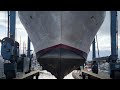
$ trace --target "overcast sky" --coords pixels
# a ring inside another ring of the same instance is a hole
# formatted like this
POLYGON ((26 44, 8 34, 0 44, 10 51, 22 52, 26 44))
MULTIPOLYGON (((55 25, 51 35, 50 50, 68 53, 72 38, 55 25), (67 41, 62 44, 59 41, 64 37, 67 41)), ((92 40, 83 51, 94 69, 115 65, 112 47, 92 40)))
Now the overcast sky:
MULTIPOLYGON (((99 49, 100 57, 105 56, 109 56, 111 53, 110 49, 111 50, 110 34, 110 14, 108 10, 106 13, 106 15, 105 19, 100 29, 97 34, 98 44, 99 49)), ((17 22, 16 27, 16 32, 17 30, 16 35, 16 39, 20 44, 21 50, 21 54, 23 50, 23 42, 25 42, 26 46, 26 50, 27 48, 27 38, 28 36, 26 31, 20 21, 18 17, 18 13, 16 16, 16 24, 17 22), (20 36, 21 38, 21 44, 20 41, 20 36)), ((5 11, 0 11, 0 39, 3 39, 6 35, 7 37, 7 12, 5 11)), ((120 17, 120 11, 118 11, 118 34, 119 32, 118 37, 118 53, 120 59, 120 21, 119 23, 120 17)), ((88 56, 88 60, 91 60, 92 58, 92 48, 91 46, 91 50, 88 56)), ((98 56, 98 52, 96 52, 97 55, 95 56, 98 56)), ((33 51, 33 46, 31 47, 32 49, 33 51)), ((96 49, 97 51, 97 48, 96 49)))

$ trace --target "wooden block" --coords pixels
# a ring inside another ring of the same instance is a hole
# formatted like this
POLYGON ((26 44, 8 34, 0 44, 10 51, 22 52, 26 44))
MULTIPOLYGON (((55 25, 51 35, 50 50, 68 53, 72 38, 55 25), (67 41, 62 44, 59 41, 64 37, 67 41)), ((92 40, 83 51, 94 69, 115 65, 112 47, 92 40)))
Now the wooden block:
POLYGON ((39 70, 35 70, 37 71, 33 71, 20 77, 14 78, 15 79, 25 79, 30 77, 30 78, 34 76, 38 76, 40 72, 39 70))

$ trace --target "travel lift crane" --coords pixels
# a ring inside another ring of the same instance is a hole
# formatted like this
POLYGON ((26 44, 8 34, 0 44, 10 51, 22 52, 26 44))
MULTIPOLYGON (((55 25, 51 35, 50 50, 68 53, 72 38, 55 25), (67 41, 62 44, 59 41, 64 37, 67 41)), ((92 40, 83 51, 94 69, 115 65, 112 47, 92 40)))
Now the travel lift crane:
POLYGON ((120 72, 120 64, 118 61, 117 63, 118 55, 118 24, 117 15, 117 11, 113 11, 109 12, 111 13, 111 54, 108 59, 109 64, 110 68, 110 77, 113 78, 120 78, 120 73, 118 75, 118 70, 120 72))
POLYGON ((95 38, 92 45, 93 46, 92 51, 93 51, 92 55, 94 56, 92 56, 93 60, 97 60, 106 59, 109 64, 110 77, 114 79, 117 78, 119 78, 120 76, 116 75, 119 74, 115 72, 120 71, 120 64, 118 61, 117 63, 118 55, 118 26, 117 15, 117 11, 110 11, 111 19, 110 17, 111 23, 110 27, 111 25, 110 29, 111 35, 111 55, 108 57, 106 57, 96 58, 95 45, 95 38))
POLYGON ((92 44, 92 59, 96 58, 96 54, 95 45, 96 47, 95 42, 95 37, 92 44))
POLYGON ((30 58, 29 67, 29 73, 31 70, 31 64, 33 56, 33 54, 31 54, 32 49, 31 51, 30 49, 31 45, 31 41, 28 35, 28 46, 27 53, 27 57, 30 58))
POLYGON ((6 79, 11 79, 16 77, 16 75, 17 71, 22 72, 29 72, 30 70, 30 65, 31 67, 30 63, 31 65, 30 58, 31 58, 30 55, 29 50, 30 52, 30 40, 28 40, 28 46, 29 46, 28 50, 28 54, 29 54, 27 58, 25 55, 23 55, 19 56, 19 44, 16 40, 15 42, 15 33, 16 17, 16 11, 8 11, 8 36, 2 39, 1 42, 2 46, 1 44, 1 54, 4 60, 4 73, 6 77, 6 79), (28 63, 25 65, 23 64, 28 63))

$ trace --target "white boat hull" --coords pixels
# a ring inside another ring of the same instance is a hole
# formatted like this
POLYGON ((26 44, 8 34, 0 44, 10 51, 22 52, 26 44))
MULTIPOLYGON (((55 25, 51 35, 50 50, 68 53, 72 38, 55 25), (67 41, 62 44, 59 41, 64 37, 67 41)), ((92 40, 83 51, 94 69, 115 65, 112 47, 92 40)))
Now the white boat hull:
POLYGON ((103 11, 18 11, 20 19, 26 30, 33 44, 35 52, 36 52, 38 60, 43 66, 46 69, 59 78, 61 76, 62 76, 62 78, 72 70, 74 70, 72 69, 71 69, 67 71, 62 71, 68 73, 64 73, 64 75, 60 75, 61 71, 61 68, 59 73, 57 73, 58 69, 57 68, 54 72, 53 67, 52 69, 53 71, 47 69, 50 67, 48 64, 46 68, 46 63, 50 62, 52 66, 53 65, 52 61, 53 57, 56 61, 54 61, 56 66, 54 67, 58 68, 64 67, 63 69, 65 69, 65 68, 62 64, 58 65, 58 62, 63 62, 65 63, 65 59, 73 59, 73 58, 76 59, 75 63, 71 60, 70 62, 68 60, 66 63, 71 62, 72 61, 72 65, 71 68, 75 66, 78 66, 74 68, 75 69, 79 67, 81 64, 77 64, 77 61, 83 64, 85 61, 89 52, 90 46, 95 36, 103 22, 105 17, 105 12, 103 11), (55 75, 54 73, 56 72, 57 74, 55 75), (47 57, 47 61, 46 59, 47 57))

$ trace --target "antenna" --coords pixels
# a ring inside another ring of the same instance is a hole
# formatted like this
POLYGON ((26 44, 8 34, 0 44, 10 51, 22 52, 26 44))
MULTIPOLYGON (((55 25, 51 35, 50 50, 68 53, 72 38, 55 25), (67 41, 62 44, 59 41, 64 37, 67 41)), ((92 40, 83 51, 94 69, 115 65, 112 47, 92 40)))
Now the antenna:
POLYGON ((23 43, 23 55, 24 53, 24 41, 23 43))
POLYGON ((10 27, 9 29, 10 24, 10 20, 9 15, 10 17, 10 12, 8 10, 8 31, 7 35, 9 38, 9 34, 10 30, 9 31, 10 27))
POLYGON ((19 50, 21 53, 21 36, 20 34, 20 39, 19 50))

